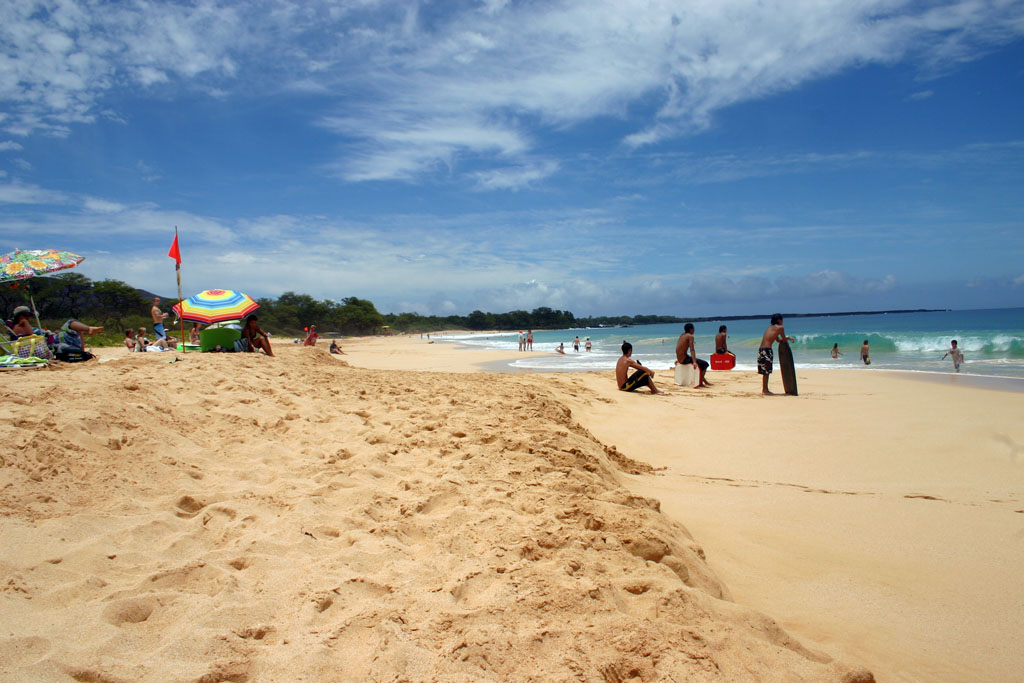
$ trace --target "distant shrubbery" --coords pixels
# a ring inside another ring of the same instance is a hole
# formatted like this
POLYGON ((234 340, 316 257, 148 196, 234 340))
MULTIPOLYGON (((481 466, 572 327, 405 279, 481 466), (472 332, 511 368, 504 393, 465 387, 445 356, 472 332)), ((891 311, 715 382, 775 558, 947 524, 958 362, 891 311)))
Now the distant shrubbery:
MULTIPOLYGON (((553 329, 680 322, 680 318, 654 315, 577 318, 571 312, 542 307, 529 312, 520 310, 501 313, 474 311, 466 316, 424 316, 417 313, 380 314, 370 300, 348 297, 340 301, 315 299, 311 296, 288 291, 277 298, 261 298, 258 314, 262 328, 283 336, 300 336, 309 325, 314 324, 322 334, 359 335, 379 334, 386 329, 394 333, 413 332, 430 332, 448 329, 499 330, 553 329)), ((153 294, 133 287, 119 280, 103 280, 95 282, 77 273, 64 273, 50 277, 37 277, 28 282, 45 326, 56 330, 67 318, 79 318, 91 325, 101 325, 107 328, 102 337, 93 339, 98 343, 120 343, 125 327, 152 327, 149 307, 153 294)), ((24 282, 0 288, 0 306, 5 319, 17 305, 29 302, 24 282)), ((168 312, 175 299, 164 297, 163 310, 168 312)))

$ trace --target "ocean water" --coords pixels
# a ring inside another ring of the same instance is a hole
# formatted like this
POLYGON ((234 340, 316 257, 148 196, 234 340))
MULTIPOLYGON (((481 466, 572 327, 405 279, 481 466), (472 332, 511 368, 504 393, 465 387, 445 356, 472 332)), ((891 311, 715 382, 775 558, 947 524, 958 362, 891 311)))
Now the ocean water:
MULTIPOLYGON (((952 360, 941 358, 954 338, 966 357, 960 373, 999 377, 1024 378, 1024 308, 1000 309, 846 316, 796 317, 785 319, 786 333, 797 340, 792 345, 797 369, 827 369, 896 370, 941 373, 953 373, 952 360), (869 340, 871 365, 866 367, 858 357, 863 340, 869 340), (834 360, 829 355, 834 343, 838 343, 842 357, 834 360)), ((624 340, 634 344, 634 358, 656 370, 673 367, 675 342, 683 331, 683 324, 663 324, 612 328, 586 328, 534 331, 534 351, 546 352, 544 356, 517 359, 509 363, 510 368, 539 371, 596 370, 613 369, 624 340), (573 353, 571 342, 576 335, 580 336, 581 352, 573 353), (594 350, 587 354, 582 343, 589 336, 594 350), (559 343, 565 343, 566 356, 553 351, 559 343)), ((737 370, 756 370, 756 354, 769 317, 756 320, 713 321, 696 323, 695 343, 698 357, 708 360, 720 324, 727 324, 729 349, 737 355, 737 370)), ((517 333, 482 334, 447 336, 455 342, 478 348, 517 350, 517 333)))

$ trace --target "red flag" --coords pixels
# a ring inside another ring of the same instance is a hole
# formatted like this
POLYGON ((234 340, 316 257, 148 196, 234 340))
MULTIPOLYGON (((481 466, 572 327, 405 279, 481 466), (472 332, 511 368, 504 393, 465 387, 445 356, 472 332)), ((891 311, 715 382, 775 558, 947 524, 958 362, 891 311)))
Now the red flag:
POLYGON ((181 262, 181 259, 178 242, 178 235, 176 234, 170 249, 168 253, 168 257, 173 258, 176 262, 176 266, 180 266, 181 262))

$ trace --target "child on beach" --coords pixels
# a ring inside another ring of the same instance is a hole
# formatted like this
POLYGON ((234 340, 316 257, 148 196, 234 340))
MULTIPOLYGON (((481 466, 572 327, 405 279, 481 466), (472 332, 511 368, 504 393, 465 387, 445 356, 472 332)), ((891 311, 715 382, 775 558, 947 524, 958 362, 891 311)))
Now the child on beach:
POLYGON ((942 360, 951 355, 955 372, 959 372, 964 359, 962 351, 958 347, 958 343, 955 339, 951 341, 951 348, 946 352, 942 358, 942 360))
POLYGON ((774 395, 768 388, 770 374, 772 373, 774 357, 773 344, 777 341, 795 341, 795 338, 786 337, 783 323, 783 317, 780 313, 772 314, 769 326, 764 333, 759 349, 757 362, 758 372, 762 377, 762 395, 774 395))
POLYGON ((860 357, 866 366, 871 364, 870 357, 869 344, 869 340, 865 339, 862 346, 860 353, 860 357))

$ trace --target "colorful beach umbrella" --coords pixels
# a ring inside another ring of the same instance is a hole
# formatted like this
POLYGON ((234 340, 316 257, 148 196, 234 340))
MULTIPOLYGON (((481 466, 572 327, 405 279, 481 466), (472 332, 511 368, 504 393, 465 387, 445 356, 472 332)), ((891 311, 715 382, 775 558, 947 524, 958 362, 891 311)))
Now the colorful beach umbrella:
POLYGON ((74 267, 84 260, 84 257, 65 251, 60 251, 52 249, 40 250, 22 250, 18 249, 0 256, 0 282, 27 279, 35 276, 47 274, 74 267))
MULTIPOLYGON (((83 261, 84 257, 65 251, 51 249, 39 250, 23 250, 17 249, 0 256, 0 283, 24 280, 37 276, 49 274, 74 267, 83 261)), ((33 313, 36 319, 37 325, 41 330, 42 326, 30 289, 26 283, 33 313)))
POLYGON ((242 319, 259 308, 259 304, 255 300, 243 293, 231 290, 214 289, 204 291, 186 299, 179 304, 174 305, 172 309, 179 317, 186 321, 195 322, 206 324, 242 319))

